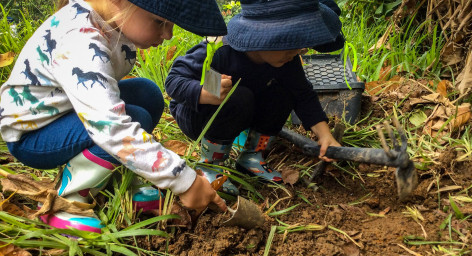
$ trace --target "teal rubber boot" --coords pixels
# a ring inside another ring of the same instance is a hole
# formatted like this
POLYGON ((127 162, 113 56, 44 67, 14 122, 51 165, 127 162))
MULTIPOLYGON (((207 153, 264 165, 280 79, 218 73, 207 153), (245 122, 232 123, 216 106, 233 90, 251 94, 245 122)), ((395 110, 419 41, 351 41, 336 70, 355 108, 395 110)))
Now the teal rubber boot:
POLYGON ((133 209, 137 212, 141 211, 146 213, 147 212, 152 212, 157 211, 162 207, 161 198, 163 198, 163 193, 157 189, 151 186, 143 186, 143 182, 136 176, 133 180, 131 185, 133 209))
MULTIPOLYGON (((62 173, 61 182, 58 192, 58 195, 72 201, 76 201, 84 203, 89 203, 90 199, 95 196, 106 186, 111 175, 115 167, 113 164, 94 155, 86 149, 78 155, 71 159, 66 165, 62 173)), ((53 214, 39 216, 44 223, 56 228, 66 229, 70 227, 85 231, 100 233, 103 226, 97 216, 92 217, 88 217, 62 212, 58 212, 53 214)))
MULTIPOLYGON (((225 145, 214 143, 207 139, 203 138, 201 144, 201 158, 200 162, 203 163, 217 165, 223 165, 224 161, 228 159, 232 144, 225 145)), ((214 170, 215 168, 219 171, 224 172, 224 170, 220 168, 211 166, 207 166, 200 164, 198 164, 195 169, 202 172, 205 178, 211 183, 224 175, 214 170)), ((228 178, 221 187, 221 190, 225 193, 236 196, 239 195, 239 190, 228 178)))
POLYGON ((269 181, 277 182, 278 183, 282 182, 282 177, 280 173, 270 168, 263 157, 262 153, 265 149, 269 148, 271 143, 275 138, 275 136, 264 135, 260 133, 253 130, 250 130, 248 134, 247 140, 242 151, 239 156, 236 162, 236 166, 238 171, 244 172, 254 176, 257 176, 269 181))

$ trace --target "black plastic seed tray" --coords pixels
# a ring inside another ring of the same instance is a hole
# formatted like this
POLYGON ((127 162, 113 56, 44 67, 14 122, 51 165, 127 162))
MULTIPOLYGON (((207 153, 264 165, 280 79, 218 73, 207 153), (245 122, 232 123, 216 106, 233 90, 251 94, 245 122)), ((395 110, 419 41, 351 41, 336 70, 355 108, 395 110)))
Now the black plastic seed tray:
MULTIPOLYGON (((352 124, 358 119, 361 107, 361 102, 362 94, 365 88, 365 83, 357 81, 357 76, 352 70, 352 65, 348 57, 345 69, 344 66, 342 55, 319 54, 302 56, 303 66, 307 79, 310 81, 318 95, 320 101, 323 108, 328 115, 333 115, 344 119, 352 124), (346 79, 350 85, 351 89, 347 86, 346 79)), ((296 124, 300 122, 292 111, 292 122, 296 124)))

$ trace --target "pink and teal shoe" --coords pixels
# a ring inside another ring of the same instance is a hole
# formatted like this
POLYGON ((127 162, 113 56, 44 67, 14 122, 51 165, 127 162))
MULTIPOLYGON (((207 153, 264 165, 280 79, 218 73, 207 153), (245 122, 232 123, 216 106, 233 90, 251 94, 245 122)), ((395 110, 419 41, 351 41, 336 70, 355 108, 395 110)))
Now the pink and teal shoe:
POLYGON ((71 214, 64 212, 60 212, 50 215, 44 215, 40 216, 41 221, 53 227, 61 229, 65 229, 74 228, 82 231, 86 231, 98 233, 101 233, 101 229, 106 226, 101 224, 101 221, 96 217, 87 217, 76 215, 71 214))
MULTIPOLYGON (((115 167, 113 164, 94 155, 86 149, 82 152, 70 160, 66 165, 62 173, 58 195, 72 201, 76 201, 84 203, 88 203, 92 196, 97 195, 106 185, 115 167)), ((58 212, 53 214, 40 216, 40 219, 45 223, 53 227, 58 228, 65 229, 70 227, 85 231, 100 233, 103 226, 97 217, 88 217, 62 212, 58 212)))
POLYGON ((132 197, 133 206, 135 210, 135 211, 150 212, 162 208, 160 200, 162 194, 159 190, 152 187, 141 187, 137 189, 136 189, 132 197))

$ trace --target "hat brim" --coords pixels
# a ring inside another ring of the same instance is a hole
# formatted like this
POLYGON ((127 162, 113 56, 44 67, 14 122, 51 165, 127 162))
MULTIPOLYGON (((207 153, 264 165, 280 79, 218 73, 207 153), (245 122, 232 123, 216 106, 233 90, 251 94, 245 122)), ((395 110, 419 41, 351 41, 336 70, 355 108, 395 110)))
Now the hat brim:
POLYGON ((231 47, 239 51, 268 51, 298 49, 331 43, 335 41, 341 31, 341 23, 336 13, 323 4, 319 4, 320 9, 315 12, 306 12, 292 17, 281 19, 275 17, 271 19, 263 19, 247 18, 240 14, 233 17, 228 24, 228 32, 227 39, 231 47))
POLYGON ((342 33, 340 33, 336 38, 334 42, 332 42, 320 45, 310 47, 317 51, 322 53, 326 53, 335 51, 339 50, 343 48, 345 43, 345 39, 342 33))
POLYGON ((168 20, 176 24, 180 27, 193 33, 202 36, 221 36, 227 34, 227 30, 226 25, 219 9, 215 1, 211 0, 155 0, 151 1, 147 0, 129 0, 130 2, 143 9, 168 20))

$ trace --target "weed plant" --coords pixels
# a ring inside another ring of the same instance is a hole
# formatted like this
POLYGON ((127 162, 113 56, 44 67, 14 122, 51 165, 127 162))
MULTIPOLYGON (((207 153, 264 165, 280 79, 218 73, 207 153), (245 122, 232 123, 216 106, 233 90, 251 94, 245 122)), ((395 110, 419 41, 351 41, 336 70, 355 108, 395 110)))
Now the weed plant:
POLYGON ((343 20, 343 31, 348 42, 351 42, 357 50, 359 63, 358 76, 365 82, 375 81, 379 80, 382 68, 390 67, 390 73, 387 79, 397 74, 405 75, 414 78, 421 78, 426 77, 439 78, 444 71, 439 59, 440 51, 445 42, 442 34, 438 30, 438 26, 433 24, 434 29, 431 33, 429 29, 431 21, 427 20, 417 26, 413 26, 415 18, 414 16, 400 28, 394 29, 388 37, 386 43, 375 47, 378 41, 393 24, 389 21, 382 19, 372 19, 363 12, 359 15, 343 20))

